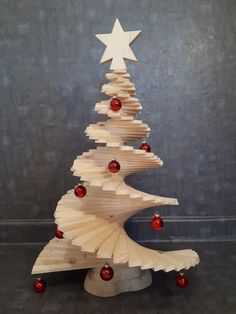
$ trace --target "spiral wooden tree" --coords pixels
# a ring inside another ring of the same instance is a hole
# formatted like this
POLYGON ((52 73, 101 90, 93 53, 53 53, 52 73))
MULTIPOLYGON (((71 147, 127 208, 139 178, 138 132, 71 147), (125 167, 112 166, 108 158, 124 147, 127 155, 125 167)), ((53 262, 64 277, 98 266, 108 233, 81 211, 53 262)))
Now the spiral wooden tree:
MULTIPOLYGON (((135 120, 135 116, 142 110, 140 102, 135 96, 135 87, 126 70, 123 58, 129 58, 127 47, 141 31, 127 32, 130 40, 126 40, 118 33, 124 30, 116 19, 112 34, 97 35, 107 46, 107 50, 117 38, 125 41, 123 51, 120 47, 120 53, 112 56, 105 52, 102 61, 106 61, 112 58, 112 72, 105 75, 109 83, 102 86, 102 91, 109 99, 100 102, 95 105, 95 112, 109 117, 106 121, 90 125, 84 130, 87 136, 99 144, 104 144, 77 157, 72 167, 73 174, 82 180, 87 191, 85 198, 79 198, 74 194, 74 190, 68 191, 58 203, 55 213, 55 222, 63 233, 64 239, 54 238, 46 245, 38 257, 33 267, 32 274, 88 268, 95 268, 88 275, 85 282, 85 289, 91 293, 102 296, 114 295, 127 290, 138 290, 148 286, 151 282, 150 271, 141 271, 151 269, 155 271, 161 270, 166 271, 187 269, 199 263, 199 258, 196 252, 190 249, 164 252, 153 250, 143 247, 128 237, 123 227, 127 219, 142 209, 162 205, 179 205, 176 199, 149 194, 136 190, 125 183, 124 178, 133 173, 162 166, 163 164, 160 158, 149 152, 125 145, 127 142, 143 139, 149 135, 151 129, 140 120, 135 120), (104 282, 98 275, 99 269, 107 263, 115 269, 114 276, 110 282, 104 282), (108 163, 115 158, 121 166, 119 173, 111 173, 108 169, 108 163), (109 108, 112 97, 118 98, 122 104, 121 110, 115 112, 109 108), (114 33, 115 38, 105 38, 114 33)), ((129 53, 131 59, 135 60, 135 56, 129 53)))

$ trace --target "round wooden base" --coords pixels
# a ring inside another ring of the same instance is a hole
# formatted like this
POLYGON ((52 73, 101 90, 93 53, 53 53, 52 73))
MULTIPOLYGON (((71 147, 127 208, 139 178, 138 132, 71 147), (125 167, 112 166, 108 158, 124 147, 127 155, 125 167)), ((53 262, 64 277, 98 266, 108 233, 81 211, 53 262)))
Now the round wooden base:
POLYGON ((100 274, 100 268, 90 269, 87 274, 84 284, 85 290, 91 294, 102 297, 108 297, 117 295, 124 292, 141 290, 151 285, 152 281, 152 276, 150 270, 141 270, 140 267, 132 267, 130 268, 126 265, 112 265, 113 271, 114 269, 114 274, 113 278, 109 281, 105 281, 101 279, 100 274))

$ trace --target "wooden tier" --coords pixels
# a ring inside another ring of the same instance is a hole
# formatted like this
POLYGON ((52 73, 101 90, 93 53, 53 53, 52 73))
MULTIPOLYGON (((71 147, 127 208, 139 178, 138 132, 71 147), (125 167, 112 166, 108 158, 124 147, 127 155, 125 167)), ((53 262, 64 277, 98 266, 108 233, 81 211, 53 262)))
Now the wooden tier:
POLYGON ((104 220, 109 223, 117 223, 122 226, 130 216, 145 208, 163 205, 177 205, 178 203, 176 199, 163 197, 149 194, 133 189, 123 182, 113 191, 109 190, 105 190, 101 187, 91 186, 87 183, 85 184, 87 191, 85 198, 78 198, 74 193, 74 189, 67 192, 58 203, 55 213, 56 223, 61 231, 76 229, 78 225, 80 227, 89 222, 101 221, 100 219, 104 220))
POLYGON ((163 165, 162 160, 157 156, 152 153, 148 153, 144 150, 136 149, 130 146, 121 146, 116 148, 110 147, 97 147, 97 149, 92 149, 84 153, 76 158, 71 169, 75 176, 80 176, 82 181, 96 182, 98 181, 102 183, 109 180, 109 183, 113 178, 116 182, 116 176, 125 177, 131 174, 149 169, 157 168, 163 165), (118 174, 113 174, 109 172, 108 168, 108 164, 112 159, 116 159, 120 164, 121 168, 118 174))
POLYGON ((131 117, 121 117, 114 119, 109 119, 104 122, 99 122, 96 124, 91 124, 86 128, 85 133, 91 140, 95 140, 96 143, 104 143, 108 146, 112 146, 117 147, 127 142, 132 141, 143 139, 147 137, 150 133, 150 129, 147 124, 143 124, 141 120, 135 120, 131 117))
POLYGON ((138 266, 142 269, 152 269, 156 271, 162 270, 166 272, 174 270, 179 271, 183 269, 187 269, 199 263, 199 258, 196 252, 190 249, 174 251, 169 251, 165 252, 152 250, 141 246, 129 238, 123 229, 121 229, 119 235, 117 236, 118 233, 115 229, 111 240, 106 239, 100 247, 96 255, 95 253, 84 253, 84 248, 88 247, 91 252, 98 242, 99 236, 95 239, 80 240, 80 245, 82 245, 82 249, 76 245, 71 244, 70 240, 53 238, 44 248, 37 259, 32 270, 32 274, 44 273, 69 270, 89 268, 101 267, 108 262, 111 266, 114 264, 126 264, 130 267, 138 266))

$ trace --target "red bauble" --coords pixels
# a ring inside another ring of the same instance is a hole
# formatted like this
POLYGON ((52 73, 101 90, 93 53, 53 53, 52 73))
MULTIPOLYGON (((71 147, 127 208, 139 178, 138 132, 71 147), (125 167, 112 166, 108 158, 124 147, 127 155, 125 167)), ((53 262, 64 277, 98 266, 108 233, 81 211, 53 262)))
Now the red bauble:
POLYGON ((144 142, 140 145, 139 149, 144 150, 147 152, 151 152, 151 147, 148 143, 144 142))
POLYGON ((153 230, 161 230, 163 228, 164 224, 164 222, 162 218, 157 214, 156 214, 152 217, 151 224, 153 230))
POLYGON ((60 239, 64 238, 63 234, 64 234, 61 230, 57 229, 55 232, 55 237, 59 239, 60 239))
POLYGON ((114 273, 113 269, 108 265, 110 264, 105 264, 105 266, 101 268, 100 275, 101 279, 105 281, 108 281, 112 279, 114 274, 114 273))
POLYGON ((86 188, 82 185, 77 185, 74 189, 74 194, 79 198, 83 198, 85 196, 87 192, 86 188))
POLYGON ((121 100, 115 97, 113 97, 110 102, 110 109, 113 111, 119 111, 121 109, 122 105, 121 101, 119 101, 121 100))
POLYGON ((181 272, 176 278, 176 285, 181 288, 185 288, 188 284, 188 278, 184 275, 185 274, 181 272))
POLYGON ((45 291, 46 287, 46 283, 43 279, 39 278, 37 278, 34 283, 34 289, 36 292, 41 293, 45 291))
POLYGON ((113 160, 109 162, 108 166, 108 170, 113 173, 115 173, 119 172, 120 168, 120 163, 118 161, 114 160, 113 160))

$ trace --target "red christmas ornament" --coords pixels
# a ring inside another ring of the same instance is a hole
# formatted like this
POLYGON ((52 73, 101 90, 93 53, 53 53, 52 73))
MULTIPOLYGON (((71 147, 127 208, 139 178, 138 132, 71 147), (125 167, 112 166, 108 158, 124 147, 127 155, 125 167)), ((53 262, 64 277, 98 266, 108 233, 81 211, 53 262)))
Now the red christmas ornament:
POLYGON ((185 288, 188 284, 188 279, 184 274, 183 272, 180 272, 178 276, 176 278, 176 285, 181 288, 185 288))
POLYGON ((81 184, 77 185, 74 189, 74 193, 78 198, 82 198, 86 195, 87 191, 85 187, 82 185, 81 184))
POLYGON ((119 101, 121 100, 115 97, 113 97, 110 102, 110 109, 113 111, 119 111, 121 109, 122 105, 121 101, 119 101))
POLYGON ((148 143, 144 142, 140 145, 139 149, 144 150, 147 152, 151 152, 151 147, 148 143))
POLYGON ((105 281, 108 281, 112 279, 114 274, 114 273, 113 269, 108 265, 110 264, 105 264, 105 266, 101 268, 100 275, 101 279, 105 281))
POLYGON ((119 172, 120 168, 120 163, 118 161, 114 160, 113 160, 109 162, 108 165, 108 170, 113 173, 115 173, 119 172))
POLYGON ((46 287, 46 283, 43 279, 39 278, 37 278, 34 283, 34 289, 36 292, 41 293, 45 291, 46 287))
POLYGON ((161 215, 155 214, 152 218, 151 223, 152 229, 155 230, 160 230, 162 229, 164 225, 164 221, 163 220, 160 216, 161 215))
POLYGON ((63 234, 64 234, 61 230, 57 229, 55 232, 55 237, 59 239, 60 239, 64 238, 63 234))

